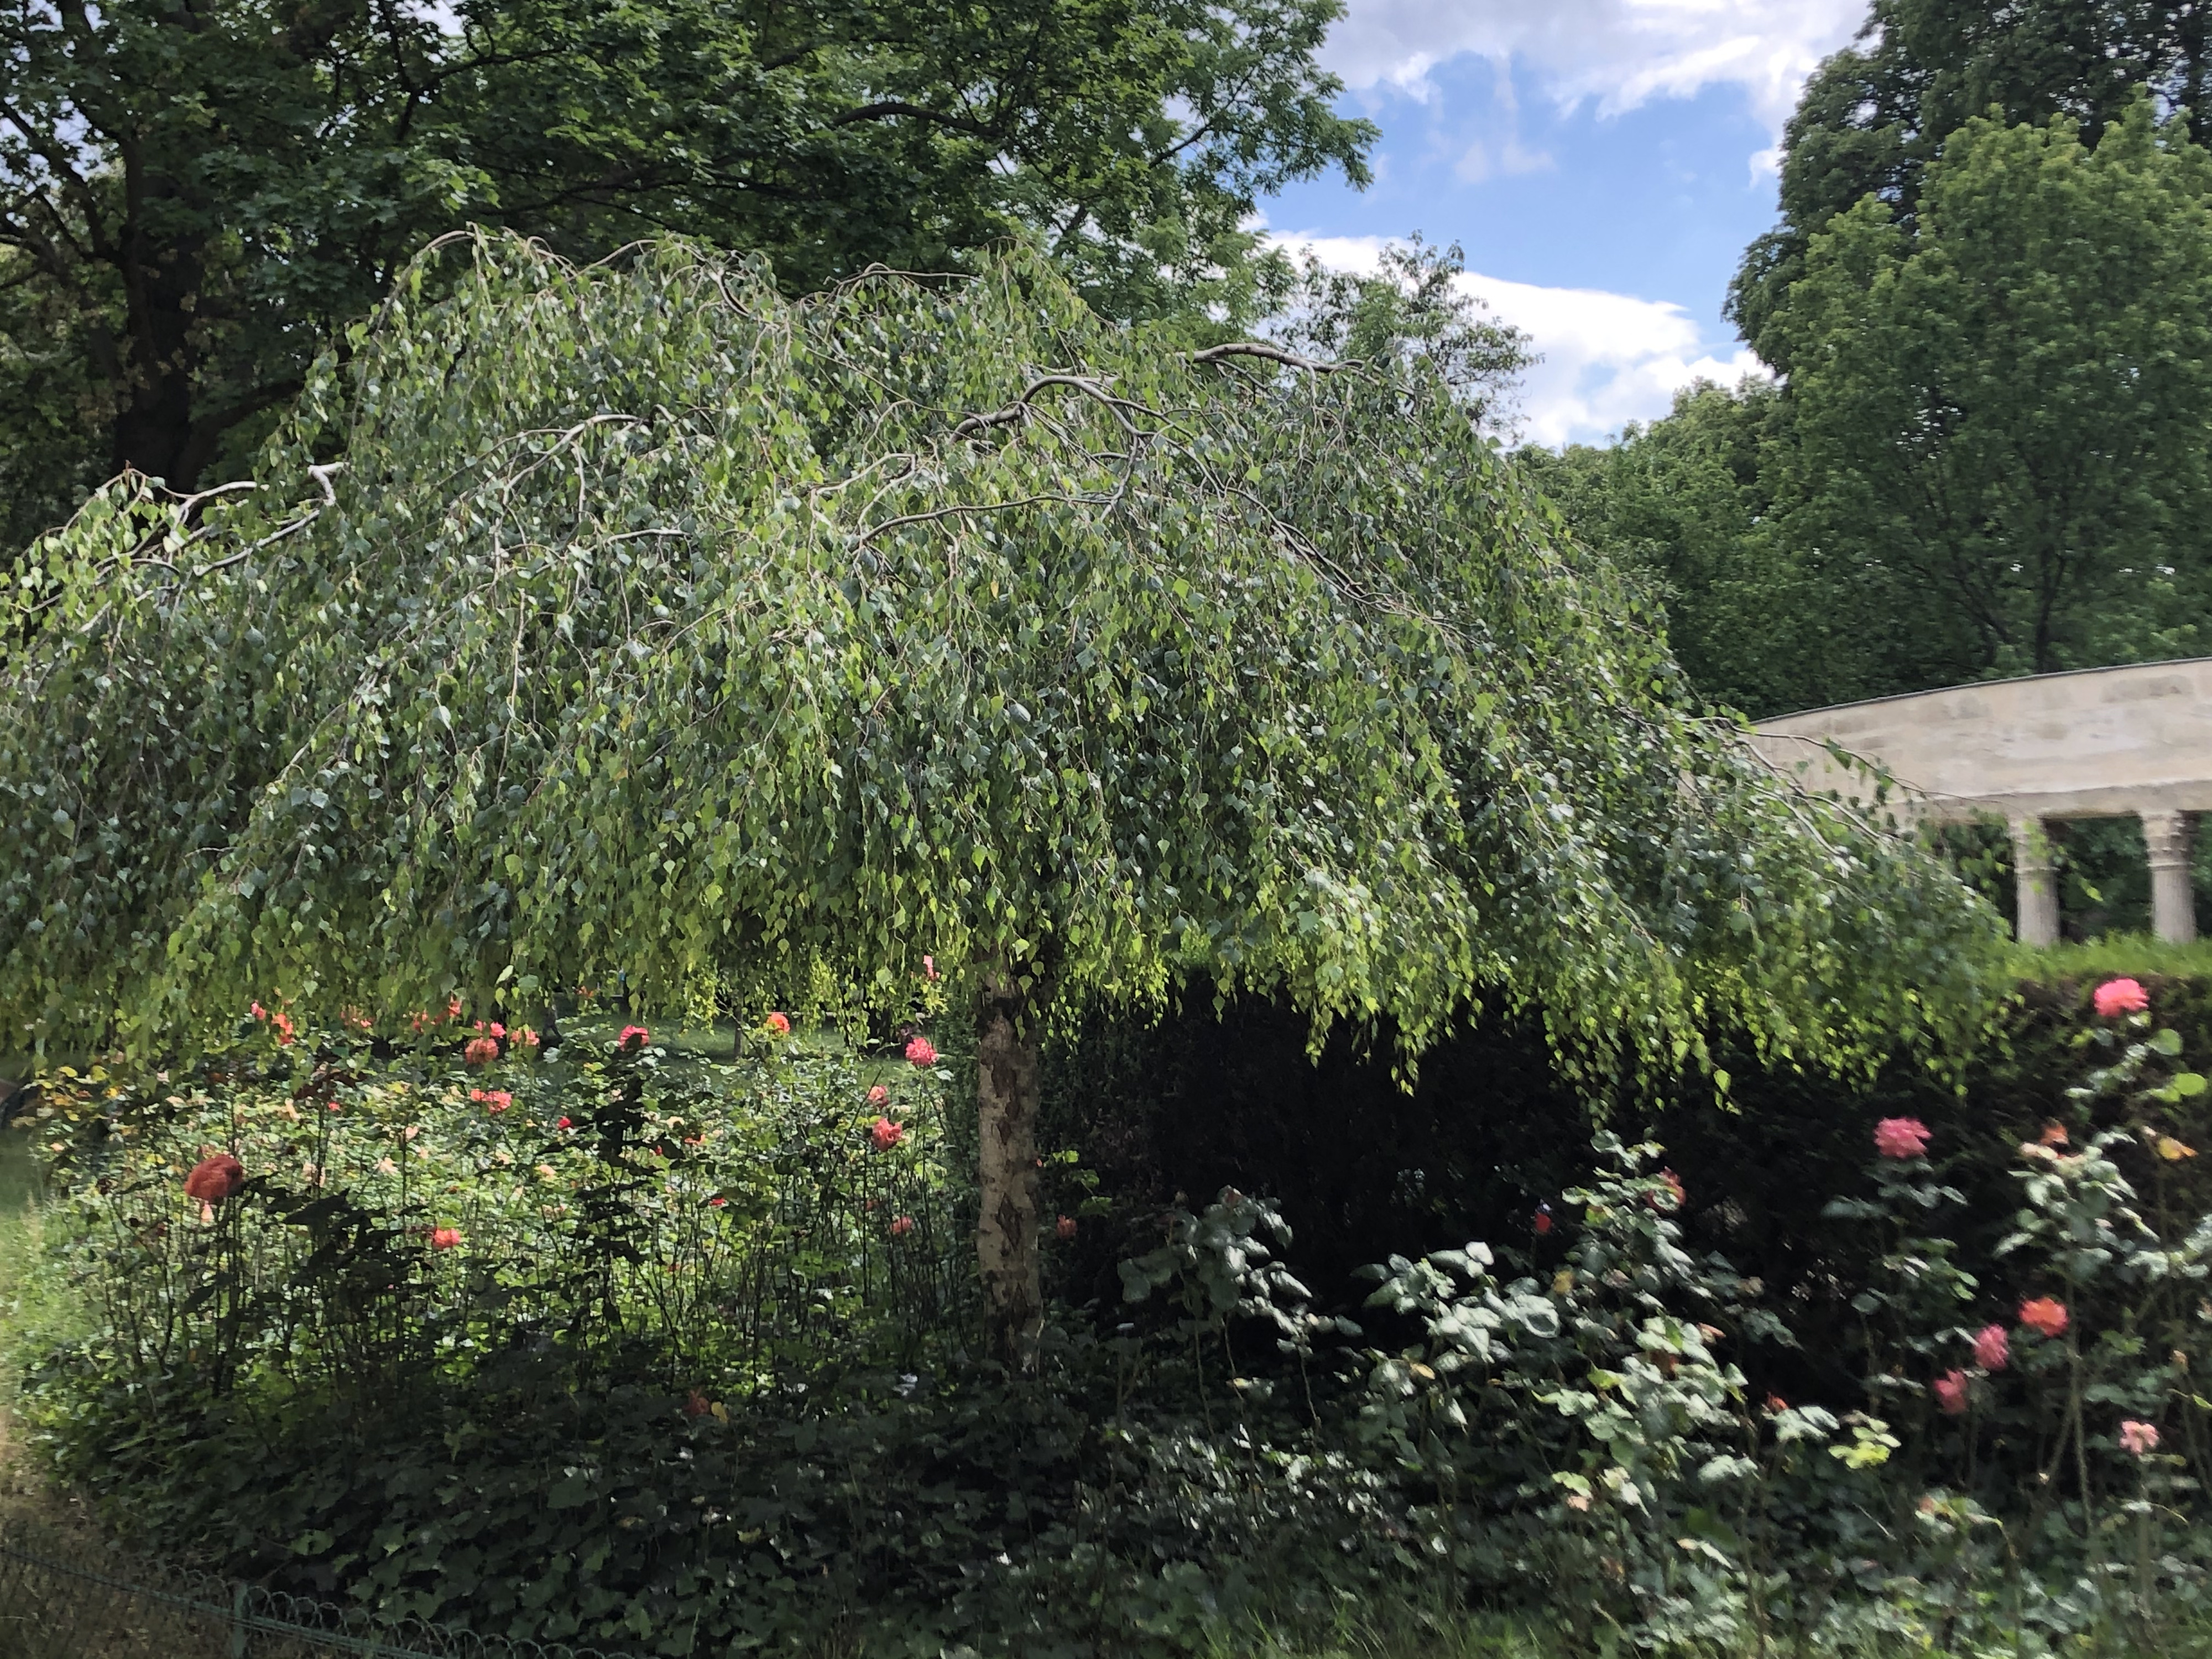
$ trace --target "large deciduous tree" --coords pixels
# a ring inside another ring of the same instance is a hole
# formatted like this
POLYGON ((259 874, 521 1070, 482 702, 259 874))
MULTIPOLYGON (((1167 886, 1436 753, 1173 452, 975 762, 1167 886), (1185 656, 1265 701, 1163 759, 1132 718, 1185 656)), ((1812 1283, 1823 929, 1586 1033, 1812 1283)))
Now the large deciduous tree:
POLYGON ((1510 428, 1521 375, 1536 362, 1528 333, 1492 316, 1486 302, 1463 290, 1464 252, 1457 243, 1437 246, 1416 233, 1404 242, 1385 245, 1371 273, 1331 270, 1310 251, 1305 254, 1273 326, 1273 337, 1300 352, 1326 359, 1419 365, 1442 380, 1477 422, 1492 432, 1510 428))
POLYGON ((0 297, 33 337, 0 358, 0 495, 50 507, 96 456, 107 473, 131 466, 189 490, 220 454, 248 454, 334 327, 367 310, 428 239, 471 220, 548 237, 562 251, 593 253, 671 229, 773 256, 780 279, 796 292, 879 262, 939 270, 1010 234, 1043 237, 1098 304, 1121 315, 1249 306, 1252 237, 1239 228, 1261 193, 1333 165, 1362 182, 1371 127, 1332 112, 1336 84, 1314 58, 1341 0, 812 0, 799 6, 762 0, 466 0, 450 9, 375 0, 25 0, 0 16, 0 297))
POLYGON ((1631 594, 1498 459, 1431 363, 1322 373, 1266 344, 1188 349, 1158 329, 1102 323, 1048 264, 1018 259, 962 282, 877 275, 795 304, 754 269, 665 245, 579 270, 519 242, 477 239, 414 268, 343 365, 320 367, 255 486, 182 500, 125 478, 35 550, 15 590, 29 634, 0 678, 0 1015, 26 1038, 176 1042, 261 998, 311 1010, 542 997, 582 977, 661 1007, 707 994, 751 1008, 821 972, 890 995, 932 951, 969 999, 981 1073, 981 1265, 1001 1350, 1018 1358, 1039 1321, 1033 1133, 1040 1034, 1054 1011, 1255 990, 1418 1052, 1481 1006, 1538 1012, 1564 1056, 1585 1069, 1695 1065, 1718 1026, 1771 1056, 1841 1066, 1976 1027, 1996 981, 1993 917, 1931 860, 1774 776, 1688 690, 1631 594))
POLYGON ((2039 125, 1968 121, 1916 175, 1910 213, 1873 193, 1814 232, 1760 335, 1761 350, 1790 370, 1779 386, 1701 392, 1609 453, 1527 458, 1527 470, 1559 492, 1582 534, 1663 581, 1671 637, 1700 687, 1759 715, 1987 678, 2198 653, 2212 647, 2212 155, 2142 95, 2095 139, 2063 118, 2039 125))
POLYGON ((2199 122, 2212 116, 2212 8, 2201 0, 1874 0, 1856 43, 1825 61, 1808 82, 1786 129, 1781 160, 1781 222, 1748 246, 1731 289, 1730 316, 1765 360, 1786 374, 1791 367, 1790 334, 1771 328, 1785 295, 1803 272, 1813 238, 1870 195, 1885 202, 1902 227, 1913 226, 1926 173, 1954 133, 1978 118, 2040 125, 2057 116, 2075 123, 2092 145, 2145 95, 2161 118, 2186 111, 2199 122))
POLYGON ((1929 171, 1910 234, 1879 198, 1869 198, 1813 240, 1804 271, 1770 331, 1789 337, 1795 426, 1783 459, 1790 536, 1844 607, 1865 621, 1867 653, 1923 684, 2194 653, 2212 644, 2204 623, 2212 595, 2212 156, 2177 131, 2160 131, 2142 102, 2091 150, 2066 121, 2039 127, 1969 123, 1929 171))

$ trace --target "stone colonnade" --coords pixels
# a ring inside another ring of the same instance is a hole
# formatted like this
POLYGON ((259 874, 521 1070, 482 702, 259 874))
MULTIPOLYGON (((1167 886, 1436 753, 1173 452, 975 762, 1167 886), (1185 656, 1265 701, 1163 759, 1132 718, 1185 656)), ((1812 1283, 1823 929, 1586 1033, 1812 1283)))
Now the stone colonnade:
POLYGON ((1750 741, 1771 766, 1811 791, 1872 799, 1870 765, 1895 785, 1887 804, 1918 823, 2006 822, 2015 853, 2019 938, 2035 945, 2057 942, 2060 921, 2046 823, 2094 817, 2136 817, 2142 824, 2150 866, 2154 926, 2161 938, 2182 941, 2196 937, 2190 864, 2195 815, 2212 811, 2212 657, 1990 682, 1804 712, 1759 723, 1750 741), (1863 764, 1838 764, 1838 750, 1863 764))
MULTIPOLYGON (((2175 810, 2150 810, 2138 813, 2148 858, 2153 930, 2160 939, 2185 943, 2197 938, 2191 870, 2194 829, 2192 815, 2175 810)), ((2019 816, 2009 822, 2015 877, 2017 936, 2022 943, 2039 946, 2056 945, 2060 939, 2060 917, 2050 842, 2040 817, 2019 816)))

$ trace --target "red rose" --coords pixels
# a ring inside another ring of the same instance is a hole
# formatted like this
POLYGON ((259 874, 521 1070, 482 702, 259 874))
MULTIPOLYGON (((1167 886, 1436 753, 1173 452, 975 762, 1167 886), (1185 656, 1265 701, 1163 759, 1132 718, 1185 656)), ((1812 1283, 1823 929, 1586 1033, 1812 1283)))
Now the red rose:
POLYGON ((194 1166, 185 1177, 184 1189, 187 1196, 206 1205, 219 1203, 235 1194, 244 1184, 245 1172, 240 1160, 227 1152, 207 1157, 194 1166))

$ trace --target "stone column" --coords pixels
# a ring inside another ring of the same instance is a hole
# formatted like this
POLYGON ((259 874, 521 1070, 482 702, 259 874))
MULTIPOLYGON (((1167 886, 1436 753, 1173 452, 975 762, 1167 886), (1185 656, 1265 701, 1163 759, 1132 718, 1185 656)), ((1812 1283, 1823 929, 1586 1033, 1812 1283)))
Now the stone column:
POLYGON ((2140 819, 2148 856, 2154 932, 2161 940, 2189 942, 2197 937, 2191 868, 2194 826, 2188 813, 2160 810, 2141 813, 2140 819))
POLYGON ((2059 938, 2059 915, 2050 845, 2039 818, 2021 817, 2010 820, 2016 890, 2016 933, 2021 943, 2041 948, 2057 945, 2059 938))

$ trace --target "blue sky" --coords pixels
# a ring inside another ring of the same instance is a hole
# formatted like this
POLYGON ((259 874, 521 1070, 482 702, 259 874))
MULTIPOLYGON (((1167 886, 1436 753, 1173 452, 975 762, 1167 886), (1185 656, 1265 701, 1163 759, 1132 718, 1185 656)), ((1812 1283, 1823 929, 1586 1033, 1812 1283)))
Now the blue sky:
POLYGON ((1753 365, 1719 314, 1727 282, 1745 243, 1774 220, 1772 149, 1802 79, 1821 56, 1848 42, 1864 14, 1864 0, 1352 0, 1323 58, 1348 84, 1344 106, 1379 125, 1376 183, 1362 194, 1334 179, 1297 185, 1263 207, 1269 228, 1335 264, 1359 268, 1383 240, 1414 231, 1465 247, 1471 290, 1532 334, 1545 359, 1524 388, 1520 430, 1535 442, 1601 441, 1626 422, 1664 414, 1675 388, 1700 375, 1731 381, 1753 365))

